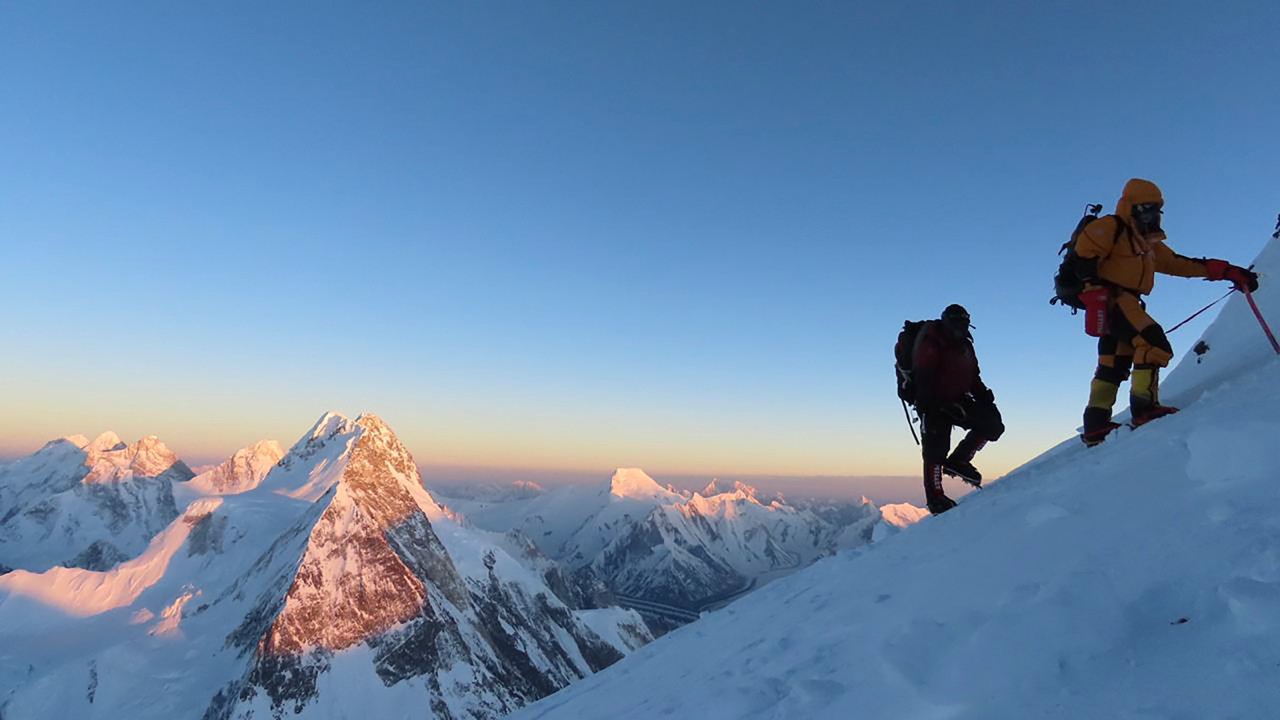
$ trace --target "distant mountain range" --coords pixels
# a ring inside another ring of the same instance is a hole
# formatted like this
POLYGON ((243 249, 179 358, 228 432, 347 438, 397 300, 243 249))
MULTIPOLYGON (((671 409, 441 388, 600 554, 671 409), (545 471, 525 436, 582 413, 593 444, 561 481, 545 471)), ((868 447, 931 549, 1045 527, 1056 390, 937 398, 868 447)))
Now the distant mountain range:
POLYGON ((56 440, 29 457, 0 466, 1 538, 5 574, 0 575, 0 718, 245 718, 386 716, 412 705, 436 717, 496 718, 604 667, 652 638, 638 614, 613 606, 586 607, 581 600, 608 597, 597 588, 576 586, 553 564, 517 539, 466 526, 427 493, 409 452, 378 417, 327 414, 285 453, 275 443, 259 443, 196 477, 154 437, 128 446, 113 435, 56 440))
POLYGON ((750 486, 712 484, 696 494, 661 486, 638 469, 622 469, 597 487, 488 486, 440 502, 425 487, 412 457, 388 426, 374 415, 349 418, 329 412, 287 450, 273 440, 256 443, 197 475, 154 435, 127 444, 114 434, 56 439, 31 455, 0 466, 0 718, 248 718, 390 716, 412 706, 438 718, 497 718, 599 670, 679 623, 843 547, 860 546, 911 521, 910 512, 883 514, 871 503, 789 503, 781 496, 762 500, 750 486))
POLYGON ((692 616, 771 579, 787 574, 839 549, 863 545, 921 517, 898 505, 887 519, 872 502, 788 502, 782 495, 761 499, 756 489, 742 483, 712 483, 697 493, 660 485, 640 469, 620 469, 606 482, 593 488, 572 486, 547 490, 523 484, 504 494, 494 489, 442 500, 477 526, 497 532, 520 532, 547 556, 563 563, 580 582, 601 581, 625 602, 647 610, 664 606, 672 608, 669 617, 692 616))

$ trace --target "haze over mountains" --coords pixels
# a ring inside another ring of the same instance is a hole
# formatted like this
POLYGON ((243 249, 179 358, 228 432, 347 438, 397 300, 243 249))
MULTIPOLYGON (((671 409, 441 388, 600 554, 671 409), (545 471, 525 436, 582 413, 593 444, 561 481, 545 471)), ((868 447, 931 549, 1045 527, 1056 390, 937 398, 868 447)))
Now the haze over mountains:
MULTIPOLYGON (((154 435, 129 444, 113 434, 56 439, 29 456, 0 465, 0 718, 310 718, 427 716, 444 718, 757 717, 1267 717, 1280 700, 1273 674, 1280 661, 1280 581, 1274 512, 1280 496, 1268 452, 1280 428, 1280 365, 1243 298, 1234 297, 1202 338, 1209 349, 1182 363, 1164 384, 1164 399, 1184 410, 1089 450, 1070 439, 936 519, 913 507, 858 502, 794 501, 739 483, 712 483, 694 492, 665 486, 638 468, 623 468, 592 486, 547 488, 532 483, 475 489, 464 498, 432 495, 405 446, 378 416, 326 413, 290 447, 258 442, 197 476, 154 435)), ((1272 242, 1257 260, 1264 279, 1280 268, 1280 243, 1272 242)), ((1268 287, 1255 295, 1263 314, 1280 317, 1280 295, 1268 287)))
POLYGON ((608 666, 662 632, 692 620, 709 600, 726 600, 843 547, 864 544, 893 530, 870 502, 799 508, 740 484, 685 494, 663 487, 638 469, 623 469, 595 488, 513 485, 496 495, 440 503, 426 488, 411 456, 384 421, 369 414, 354 420, 329 412, 287 450, 274 441, 259 442, 196 475, 154 435, 127 444, 112 433, 54 440, 32 455, 0 466, 0 718, 30 717, 333 717, 416 704, 441 717, 496 718, 608 666))
POLYGON ((525 485, 514 488, 511 494, 446 500, 477 526, 496 531, 516 529, 529 538, 542 553, 558 561, 579 578, 598 578, 619 595, 673 606, 693 613, 727 596, 749 589, 755 582, 792 571, 841 548, 866 544, 883 518, 874 503, 789 503, 784 497, 760 498, 757 490, 741 483, 709 485, 696 493, 661 486, 640 469, 619 469, 608 482, 592 488, 569 487, 546 490, 525 485))
POLYGON ((254 446, 196 478, 152 437, 128 446, 107 435, 91 443, 77 437, 54 442, 31 457, 3 466, 6 498, 22 500, 2 525, 9 571, 0 576, 0 716, 7 717, 331 717, 411 702, 444 717, 496 717, 602 668, 652 638, 638 614, 615 607, 584 608, 552 567, 543 573, 509 555, 501 538, 461 525, 425 491, 411 457, 387 426, 371 414, 354 420, 328 413, 284 455, 271 443, 254 446), (87 547, 114 547, 127 558, 100 568, 68 567, 87 547))
MULTIPOLYGON (((681 491, 699 491, 711 482, 742 482, 768 497, 780 493, 790 499, 824 499, 855 502, 865 497, 880 505, 919 500, 919 479, 914 476, 802 476, 693 474, 649 471, 665 485, 670 485, 681 491)), ((478 485, 501 491, 517 483, 529 482, 550 490, 562 486, 598 486, 602 478, 609 475, 608 471, 580 470, 549 470, 436 465, 424 464, 420 467, 430 483, 439 493, 455 497, 470 496, 478 485)), ((903 438, 907 437, 906 421, 902 421, 903 438)))

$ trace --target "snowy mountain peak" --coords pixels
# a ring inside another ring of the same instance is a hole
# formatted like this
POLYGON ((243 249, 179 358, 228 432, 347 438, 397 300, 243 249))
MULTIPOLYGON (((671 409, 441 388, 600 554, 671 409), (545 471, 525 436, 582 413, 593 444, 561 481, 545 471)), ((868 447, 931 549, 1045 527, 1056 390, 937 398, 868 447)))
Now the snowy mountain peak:
POLYGON ((155 436, 149 436, 132 445, 125 445, 115 433, 107 431, 90 442, 76 436, 51 442, 32 455, 0 468, 0 565, 40 572, 59 565, 103 571, 140 552, 179 513, 173 495, 173 484, 190 480, 195 474, 155 436))
POLYGON ((734 495, 744 498, 749 498, 758 502, 759 489, 740 481, 727 482, 719 479, 713 479, 698 493, 705 498, 711 498, 721 495, 734 495))
POLYGON ((108 430, 98 436, 83 448, 90 453, 116 451, 125 449, 126 445, 115 432, 108 430))
MULTIPOLYGON (((229 720, 275 717, 392 717, 415 708, 433 717, 494 719, 612 663, 652 637, 637 614, 612 606, 578 610, 585 595, 545 558, 509 554, 507 540, 456 523, 426 492, 410 453, 380 417, 365 414, 354 421, 328 413, 287 453, 270 440, 242 449, 220 467, 233 482, 217 483, 209 472, 179 490, 187 512, 176 513, 169 476, 84 485, 87 440, 51 443, 41 452, 0 468, 0 531, 0 647, 34 649, 45 632, 68 643, 20 662, 0 657, 0 714, 4 717, 202 717, 229 720), (215 497, 191 497, 207 485, 230 490, 215 497), (165 678, 163 693, 155 694, 155 677, 165 678), (243 491, 265 473, 257 488, 243 491)), ((129 466, 168 451, 153 437, 123 448, 108 437, 94 450, 98 464, 129 466)))
POLYGON ((258 486, 274 466, 281 460, 286 452, 276 440, 264 440, 237 451, 227 460, 218 466, 199 475, 191 481, 191 485, 201 491, 216 494, 233 494, 245 492, 258 486))
MULTIPOLYGON (((362 430, 348 451, 332 497, 311 531, 301 564, 283 605, 259 647, 265 655, 298 654, 315 647, 341 651, 420 615, 433 588, 457 608, 467 605, 465 586, 431 526, 421 501, 433 502, 419 484, 417 493, 413 487, 418 477, 411 456, 387 426, 376 416, 364 415, 357 422, 362 430)), ((339 425, 350 423, 343 417, 339 425)))
POLYGON ((306 443, 310 441, 322 441, 339 435, 351 432, 356 424, 340 412, 330 411, 323 414, 306 434, 300 439, 298 443, 306 443))
POLYGON ((881 515, 885 522, 897 528, 904 528, 914 524, 929 516, 928 510, 908 503, 885 504, 879 508, 881 515))
POLYGON ((365 429, 367 434, 377 435, 397 441, 394 433, 389 426, 383 419, 376 415, 371 413, 361 413, 353 424, 365 429))
POLYGON ((546 487, 534 481, 526 480, 517 480, 511 484, 517 494, 525 496, 532 496, 544 493, 546 492, 546 487))
POLYGON ((73 446, 77 449, 83 449, 91 442, 83 435, 75 434, 55 439, 48 442, 37 452, 41 452, 51 447, 62 445, 68 445, 73 446))
POLYGON ((654 500, 664 502, 680 502, 684 499, 678 494, 664 488, 639 468, 618 468, 610 480, 610 495, 620 498, 647 501, 654 500))
POLYGON ((158 478, 165 475, 170 481, 185 481, 194 477, 194 473, 155 435, 146 436, 132 445, 125 444, 114 432, 107 431, 83 448, 86 455, 84 463, 90 470, 83 480, 84 484, 125 481, 135 478, 158 478))
POLYGON ((82 435, 72 435, 48 441, 29 457, 31 458, 70 454, 83 458, 85 454, 83 450, 90 442, 82 435))
POLYGON ((378 491, 385 495, 404 491, 406 499, 414 500, 414 508, 421 508, 433 520, 444 512, 424 487, 420 474, 410 452, 386 423, 376 415, 366 413, 361 415, 355 423, 362 431, 354 446, 347 470, 343 474, 343 484, 359 483, 368 488, 382 488, 378 491))

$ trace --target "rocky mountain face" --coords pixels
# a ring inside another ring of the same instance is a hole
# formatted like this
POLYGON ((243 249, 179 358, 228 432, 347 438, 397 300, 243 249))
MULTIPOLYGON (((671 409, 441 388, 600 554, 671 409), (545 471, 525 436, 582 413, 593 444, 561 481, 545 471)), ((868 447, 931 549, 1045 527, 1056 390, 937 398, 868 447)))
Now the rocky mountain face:
POLYGON ((109 431, 91 442, 79 435, 52 441, 31 456, 0 466, 0 563, 15 568, 42 570, 57 566, 104 570, 142 551, 150 540, 179 515, 173 494, 174 485, 192 479, 192 471, 154 435, 128 445, 109 431))
POLYGON ((497 717, 619 660, 623 653, 600 638, 549 590, 503 578, 495 547, 483 552, 484 577, 464 577, 433 528, 431 516, 448 523, 445 513, 425 491, 410 454, 379 418, 365 415, 344 431, 356 435, 338 480, 318 501, 325 506, 312 526, 301 560, 283 597, 266 596, 232 637, 235 644, 252 643, 254 660, 248 675, 211 706, 209 717, 248 718, 267 705, 272 714, 305 712, 319 697, 318 676, 331 671, 333 654, 361 645, 372 651, 372 671, 387 685, 413 679, 426 687, 425 701, 437 717, 497 717))
MULTIPOLYGON (((275 450, 259 444, 171 493, 186 508, 139 553, 106 570, 19 568, 0 577, 0 717, 171 718, 400 717, 408 706, 419 717, 494 719, 605 667, 652 638, 638 614, 616 607, 594 607, 553 563, 517 537, 496 535, 464 525, 425 491, 412 457, 385 423, 370 414, 355 420, 329 413, 263 473, 275 450), (64 638, 54 646, 39 640, 48 637, 64 638)), ((70 485, 58 472, 49 480, 35 469, 76 455, 59 444, 28 465, 22 477, 54 485, 70 485)), ((24 492, 22 484, 4 484, 6 494, 24 492)))

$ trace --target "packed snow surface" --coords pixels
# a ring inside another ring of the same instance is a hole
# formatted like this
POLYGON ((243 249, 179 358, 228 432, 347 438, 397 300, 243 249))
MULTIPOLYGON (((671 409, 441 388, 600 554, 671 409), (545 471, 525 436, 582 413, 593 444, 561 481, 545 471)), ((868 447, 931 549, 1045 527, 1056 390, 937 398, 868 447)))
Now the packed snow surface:
MULTIPOLYGON (((1272 452, 1280 431, 1280 365, 1243 298, 1235 296, 1204 335, 1212 350, 1198 363, 1191 357, 1167 379, 1165 402, 1185 402, 1182 411, 1088 449, 1072 438, 947 512, 863 549, 846 551, 786 577, 648 646, 607 670, 514 714, 516 720, 628 717, 769 718, 1079 718, 1172 719, 1276 717, 1280 702, 1280 482, 1272 452)), ((1280 251, 1273 241, 1257 260, 1265 282, 1255 297, 1265 315, 1280 321, 1280 292, 1266 280, 1280 281, 1280 251)))

